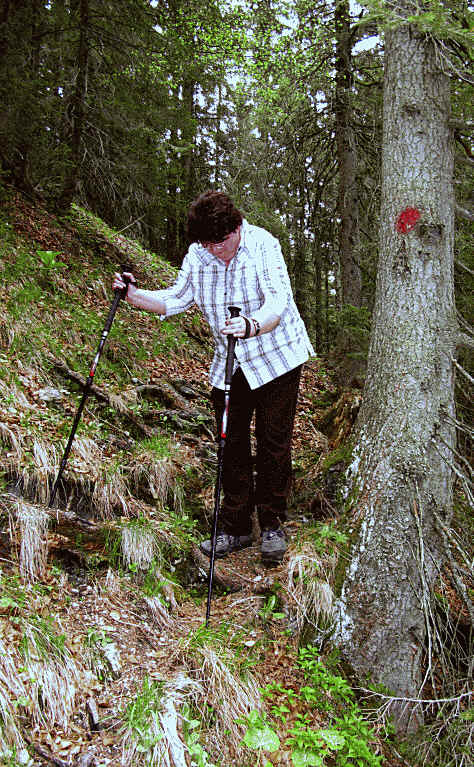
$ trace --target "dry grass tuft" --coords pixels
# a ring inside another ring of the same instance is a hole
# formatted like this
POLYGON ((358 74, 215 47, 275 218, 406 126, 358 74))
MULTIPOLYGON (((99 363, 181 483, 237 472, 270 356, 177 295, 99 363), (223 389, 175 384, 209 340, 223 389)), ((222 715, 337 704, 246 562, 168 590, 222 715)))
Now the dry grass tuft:
POLYGON ((182 644, 182 648, 185 662, 193 676, 197 676, 203 690, 201 697, 194 703, 202 712, 202 719, 206 720, 206 712, 213 708, 216 719, 213 725, 213 732, 209 736, 216 751, 225 754, 231 749, 242 752, 242 727, 235 721, 248 715, 251 710, 260 709, 262 704, 258 683, 247 671, 244 678, 241 674, 237 663, 233 669, 235 659, 226 648, 214 647, 208 642, 195 646, 190 639, 182 644))
POLYGON ((155 557, 159 551, 156 534, 150 524, 145 520, 142 524, 133 522, 128 524, 122 528, 121 539, 122 556, 126 565, 136 565, 139 570, 145 571, 149 569, 155 557))
POLYGON ((29 696, 33 702, 32 711, 33 721, 50 729, 57 725, 67 732, 74 712, 76 695, 80 686, 82 671, 64 644, 64 637, 55 635, 47 621, 39 620, 25 623, 22 649, 24 660, 25 672, 29 680, 29 696))
POLYGON ((202 695, 202 688, 198 683, 180 673, 172 680, 163 686, 145 679, 141 690, 127 708, 124 719, 121 764, 125 767, 187 767, 187 749, 179 735, 179 709, 188 697, 193 699, 202 695))
POLYGON ((0 311, 0 348, 9 349, 13 342, 15 338, 15 324, 12 320, 11 316, 7 313, 0 311))
POLYGON ((176 624, 174 619, 170 615, 165 605, 158 596, 145 596, 144 599, 149 613, 154 624, 161 630, 174 631, 176 624))
POLYGON ((56 727, 62 727, 66 733, 71 723, 75 707, 76 695, 80 685, 82 672, 65 646, 63 637, 55 633, 50 623, 40 619, 21 620, 22 632, 22 639, 19 647, 7 646, 0 637, 0 752, 7 753, 13 749, 18 750, 25 747, 24 741, 19 724, 24 714, 28 714, 34 726, 40 726, 52 733, 56 727))
POLYGON ((139 494, 147 491, 151 496, 162 508, 171 500, 174 509, 181 511, 181 500, 180 489, 177 481, 177 472, 175 464, 168 456, 159 458, 151 451, 140 451, 135 455, 129 466, 130 475, 132 488, 139 494))
POLYGON ((100 470, 103 458, 102 451, 98 444, 92 439, 88 437, 78 437, 76 436, 73 443, 70 461, 78 473, 90 473, 92 477, 96 477, 100 470))
POLYGON ((37 506, 18 500, 13 510, 10 511, 10 535, 12 542, 16 537, 17 533, 20 539, 19 562, 20 574, 25 581, 35 581, 44 573, 48 550, 48 536, 49 516, 47 512, 37 506))
POLYGON ((296 550, 290 552, 287 575, 287 590, 290 600, 295 605, 295 621, 300 632, 305 624, 309 624, 324 634, 328 631, 333 621, 334 594, 331 585, 335 563, 335 558, 323 562, 311 542, 306 541, 296 550))
POLYGON ((57 452, 55 446, 47 442, 43 442, 36 438, 33 443, 32 448, 33 461, 27 465, 23 465, 19 474, 21 478, 24 495, 32 499, 36 503, 46 504, 49 499, 50 487, 58 471, 59 463, 57 452))
POLYGON ((20 430, 16 426, 1 422, 0 423, 0 442, 2 442, 9 448, 13 450, 14 456, 10 456, 10 458, 14 457, 16 465, 19 467, 22 453, 21 445, 22 447, 22 439, 20 430))
POLYGON ((74 439, 70 463, 76 475, 84 475, 93 485, 91 504, 93 509, 101 519, 111 519, 118 510, 127 517, 129 493, 122 469, 118 464, 104 461, 103 451, 93 439, 84 437, 74 439))
POLYGON ((98 590, 98 596, 100 596, 101 592, 107 594, 112 597, 114 596, 117 597, 122 598, 122 586, 120 576, 111 569, 110 568, 107 572, 105 579, 104 586, 101 591, 98 581, 95 588, 98 590))
POLYGON ((0 638, 0 749, 4 753, 13 747, 19 749, 23 744, 23 739, 17 724, 18 718, 17 702, 22 698, 26 700, 28 692, 19 676, 11 654, 2 640, 0 638))
POLYGON ((124 516, 128 516, 130 494, 121 467, 116 466, 112 472, 103 471, 96 480, 92 497, 92 507, 98 514, 101 519, 108 519, 112 518, 119 508, 124 516))

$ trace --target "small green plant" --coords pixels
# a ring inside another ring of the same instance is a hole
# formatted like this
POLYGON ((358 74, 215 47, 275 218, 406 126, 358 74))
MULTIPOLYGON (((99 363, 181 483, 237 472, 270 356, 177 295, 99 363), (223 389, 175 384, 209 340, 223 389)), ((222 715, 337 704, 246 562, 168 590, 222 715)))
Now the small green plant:
POLYGON ((111 674, 111 667, 106 657, 108 645, 112 644, 112 640, 107 635, 104 630, 93 628, 89 628, 84 643, 86 665, 92 670, 100 681, 106 681, 111 674))
POLYGON ((144 450, 152 452, 156 458, 163 458, 171 456, 170 441, 169 436, 165 434, 157 434, 138 443, 137 449, 140 453, 144 450))
POLYGON ((6 576, 0 569, 0 609, 15 613, 25 608, 28 603, 28 596, 18 576, 6 576))
POLYGON ((331 752, 340 750, 344 744, 344 737, 334 728, 315 730, 309 726, 309 720, 307 715, 298 715, 296 725, 289 730, 291 736, 286 740, 285 744, 293 747, 291 757, 294 767, 304 767, 307 765, 318 767, 325 764, 324 760, 326 756, 332 756, 331 752))
POLYGON ((204 624, 189 633, 186 639, 187 646, 191 649, 194 647, 198 648, 210 645, 216 645, 229 646, 232 638, 232 625, 228 622, 222 621, 217 628, 208 627, 204 624))
POLYGON ((258 755, 258 761, 255 766, 262 764, 266 767, 270 764, 267 760, 263 761, 263 751, 274 752, 280 748, 280 740, 277 734, 267 721, 266 716, 261 714, 256 710, 252 710, 247 717, 238 720, 237 722, 246 726, 246 731, 243 739, 243 743, 252 750, 257 751, 258 755))
POLYGON ((159 719, 159 714, 162 709, 161 697, 164 683, 160 681, 151 681, 145 676, 141 688, 126 708, 123 715, 124 729, 127 737, 131 742, 133 751, 139 754, 151 754, 150 763, 157 762, 153 758, 157 744, 163 739, 163 733, 159 719))
POLYGON ((200 741, 201 723, 200 719, 194 717, 191 707, 187 704, 184 704, 181 710, 183 721, 183 731, 184 741, 188 749, 191 760, 191 767, 216 767, 211 761, 209 755, 202 745, 200 741))
POLYGON ((24 657, 27 661, 32 653, 43 659, 49 659, 52 655, 62 659, 69 654, 65 646, 65 642, 66 638, 64 634, 57 634, 53 622, 52 618, 45 619, 36 615, 29 617, 23 637, 21 641, 20 646, 24 657))
POLYGON ((172 510, 165 507, 166 517, 158 525, 163 531, 167 531, 177 536, 182 544, 188 544, 195 543, 195 529, 198 523, 188 513, 172 510))
POLYGON ((0 753, 0 765, 3 767, 33 767, 35 763, 33 759, 30 756, 26 748, 20 748, 18 751, 16 747, 9 748, 0 753))
POLYGON ((264 624, 271 620, 279 620, 285 617, 284 613, 279 612, 276 610, 277 604, 277 597, 275 594, 271 594, 267 599, 263 608, 258 613, 264 624))
MULTIPOLYGON (((261 690, 262 697, 267 698, 271 701, 273 697, 277 697, 279 699, 284 697, 291 706, 298 698, 298 696, 292 688, 286 688, 280 683, 272 682, 261 690)), ((291 709, 284 703, 275 703, 271 705, 270 712, 274 718, 280 719, 283 724, 286 724, 287 714, 291 713, 291 709)))
POLYGON ((327 765, 326 758, 330 758, 334 767, 380 767, 382 759, 371 750, 370 744, 375 738, 375 734, 364 720, 351 687, 344 678, 328 670, 322 661, 316 647, 300 648, 298 663, 310 683, 300 689, 300 699, 309 704, 312 708, 328 714, 332 725, 325 730, 314 731, 309 725, 309 719, 301 717, 291 732, 287 743, 295 748, 292 755, 294 767, 303 767, 303 765, 327 765))
POLYGON ((324 523, 320 524, 316 524, 305 529, 303 534, 300 540, 300 544, 304 546, 308 540, 318 553, 323 554, 332 549, 342 546, 347 543, 348 537, 344 532, 337 528, 334 523, 324 523))
POLYGON ((63 262, 55 260, 57 256, 61 255, 60 251, 41 250, 37 250, 36 253, 39 258, 41 262, 41 267, 42 271, 55 271, 61 269, 67 265, 63 262))
POLYGON ((229 669, 238 672, 242 677, 258 663, 258 653, 261 642, 248 643, 248 636, 244 630, 236 630, 232 623, 223 621, 217 628, 207 627, 203 624, 195 630, 190 632, 183 641, 189 650, 200 650, 212 647, 225 662, 229 669))
MULTIPOLYGON (((371 744, 375 739, 375 735, 366 722, 355 700, 354 693, 345 679, 328 669, 320 657, 316 648, 310 646, 299 650, 298 664, 305 674, 308 683, 297 692, 278 683, 274 682, 266 686, 261 692, 271 703, 270 712, 273 717, 286 725, 287 717, 295 703, 304 704, 310 709, 303 713, 298 713, 295 724, 289 729, 285 745, 291 747, 291 760, 294 767, 369 767, 381 767, 380 757, 373 752, 371 744), (311 711, 322 712, 329 721, 328 727, 319 730, 313 726, 314 716, 311 711)), ((329 656, 328 662, 331 667, 336 667, 337 658, 329 656)))

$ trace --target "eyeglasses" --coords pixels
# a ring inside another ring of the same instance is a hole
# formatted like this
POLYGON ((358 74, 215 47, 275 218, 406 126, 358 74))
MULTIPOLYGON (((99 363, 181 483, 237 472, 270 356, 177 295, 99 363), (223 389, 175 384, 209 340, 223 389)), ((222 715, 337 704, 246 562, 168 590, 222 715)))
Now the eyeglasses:
POLYGON ((205 241, 201 241, 201 245, 205 248, 207 248, 210 246, 216 246, 223 245, 234 233, 235 235, 235 231, 231 232, 227 235, 221 240, 217 242, 205 241))

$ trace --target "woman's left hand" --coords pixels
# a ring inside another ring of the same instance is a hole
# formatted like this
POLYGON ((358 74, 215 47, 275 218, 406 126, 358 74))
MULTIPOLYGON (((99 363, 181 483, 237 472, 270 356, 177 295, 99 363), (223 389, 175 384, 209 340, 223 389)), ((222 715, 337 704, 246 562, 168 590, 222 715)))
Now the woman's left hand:
MULTIPOLYGON (((232 335, 238 338, 244 338, 246 333, 246 327, 247 327, 245 319, 243 315, 238 316, 227 320, 225 326, 221 329, 221 333, 225 335, 232 335)), ((250 323, 250 327, 251 335, 253 335, 253 323, 250 323)))

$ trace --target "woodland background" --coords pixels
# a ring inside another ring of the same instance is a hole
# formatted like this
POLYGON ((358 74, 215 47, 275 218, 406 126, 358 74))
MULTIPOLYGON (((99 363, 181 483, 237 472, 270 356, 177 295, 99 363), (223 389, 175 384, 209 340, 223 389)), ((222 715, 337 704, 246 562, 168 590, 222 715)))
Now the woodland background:
POLYGON ((473 592, 472 573, 472 185, 472 14, 463 0, 336 2, 162 2, 143 0, 3 0, 0 4, 0 122, 1 244, 0 385, 2 461, 0 740, 3 764, 227 766, 231 765, 467 765, 472 763, 473 592), (207 331, 195 313, 162 324, 121 304, 54 511, 45 508, 87 369, 98 342, 110 297, 110 274, 130 261, 143 286, 169 285, 187 249, 185 218, 190 200, 209 187, 226 190, 251 222, 269 229, 281 241, 296 300, 318 355, 306 368, 295 436, 295 484, 290 525, 292 543, 283 566, 270 574, 256 564, 255 548, 218 566, 214 628, 202 628, 205 566, 194 542, 208 529, 216 456, 205 379, 210 350, 207 331))

